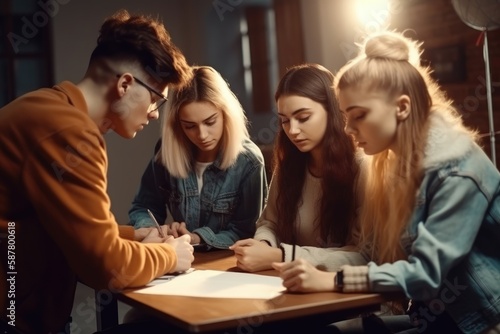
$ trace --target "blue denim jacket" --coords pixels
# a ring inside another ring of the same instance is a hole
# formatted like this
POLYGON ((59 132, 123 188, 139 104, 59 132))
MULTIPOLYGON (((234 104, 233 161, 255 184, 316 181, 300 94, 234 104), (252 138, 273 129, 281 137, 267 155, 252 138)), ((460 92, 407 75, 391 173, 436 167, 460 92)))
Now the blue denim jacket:
POLYGON ((259 148, 250 140, 245 140, 244 145, 245 150, 239 155, 234 165, 225 170, 220 169, 220 158, 207 167, 203 175, 203 187, 199 195, 196 176, 193 170, 186 179, 176 178, 170 175, 164 166, 153 158, 146 169, 142 177, 140 187, 133 201, 129 214, 129 224, 137 228, 155 226, 146 211, 149 207, 161 225, 167 217, 167 208, 172 215, 173 221, 185 222, 190 233, 197 233, 209 248, 213 247, 223 249, 227 248, 239 239, 250 238, 254 235, 256 228, 255 224, 262 211, 267 195, 267 182, 265 172, 263 156, 259 148))
POLYGON ((479 146, 473 143, 469 136, 459 133, 453 134, 453 124, 449 124, 437 122, 438 126, 431 133, 432 146, 426 153, 427 158, 425 174, 417 196, 417 203, 403 245, 408 255, 408 260, 378 266, 373 263, 369 263, 369 278, 372 289, 376 291, 393 291, 395 286, 402 288, 408 297, 420 301, 424 301, 428 309, 419 311, 424 316, 418 325, 420 329, 425 329, 427 322, 446 310, 464 333, 479 333, 500 322, 500 174, 479 146))

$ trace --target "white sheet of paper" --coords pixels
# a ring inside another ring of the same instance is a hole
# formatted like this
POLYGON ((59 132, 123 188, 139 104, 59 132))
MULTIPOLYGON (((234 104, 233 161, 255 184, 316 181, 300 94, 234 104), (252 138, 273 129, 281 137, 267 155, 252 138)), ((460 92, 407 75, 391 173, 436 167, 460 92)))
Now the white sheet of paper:
POLYGON ((190 273, 178 275, 166 281, 155 280, 147 287, 136 291, 137 293, 167 295, 175 295, 197 297, 228 298, 271 299, 281 294, 285 289, 282 284, 282 279, 278 277, 267 276, 247 273, 231 272, 211 270, 196 270, 190 273))

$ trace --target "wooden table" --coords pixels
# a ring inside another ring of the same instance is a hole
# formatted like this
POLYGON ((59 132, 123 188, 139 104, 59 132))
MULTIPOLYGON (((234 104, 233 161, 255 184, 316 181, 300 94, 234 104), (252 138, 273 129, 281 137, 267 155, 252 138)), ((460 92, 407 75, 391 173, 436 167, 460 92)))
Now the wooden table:
MULTIPOLYGON (((326 323, 354 317, 362 313, 380 310, 380 304, 386 301, 380 294, 344 294, 331 292, 323 293, 297 294, 286 293, 270 300, 248 299, 231 299, 154 295, 137 293, 133 290, 127 290, 116 295, 119 300, 148 314, 156 316, 163 321, 190 333, 217 331, 225 331, 234 330, 245 333, 251 328, 255 329, 270 326, 280 326, 284 323, 305 321, 317 323, 321 321, 326 323)), ((236 261, 232 251, 221 250, 204 253, 196 253, 193 267, 197 269, 205 269, 231 271, 240 271, 235 265, 236 261)), ((273 270, 258 273, 276 276, 277 272, 273 270)))

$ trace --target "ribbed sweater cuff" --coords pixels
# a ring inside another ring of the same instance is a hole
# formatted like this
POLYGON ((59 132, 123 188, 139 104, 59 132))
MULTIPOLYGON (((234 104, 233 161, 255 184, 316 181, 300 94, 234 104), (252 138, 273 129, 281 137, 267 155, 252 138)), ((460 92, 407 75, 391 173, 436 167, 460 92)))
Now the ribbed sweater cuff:
POLYGON ((343 292, 364 292, 369 291, 368 266, 355 266, 345 265, 340 268, 343 270, 343 292))

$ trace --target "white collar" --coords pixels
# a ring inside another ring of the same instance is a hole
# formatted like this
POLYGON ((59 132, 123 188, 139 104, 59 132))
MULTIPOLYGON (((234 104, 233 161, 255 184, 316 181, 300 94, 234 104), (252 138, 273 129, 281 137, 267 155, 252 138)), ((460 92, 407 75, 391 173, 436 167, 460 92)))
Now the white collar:
POLYGON ((466 128, 462 123, 461 119, 444 112, 432 111, 429 117, 429 128, 425 150, 425 155, 423 163, 424 170, 440 166, 450 161, 458 160, 462 158, 473 149, 474 145, 473 132, 466 128))

